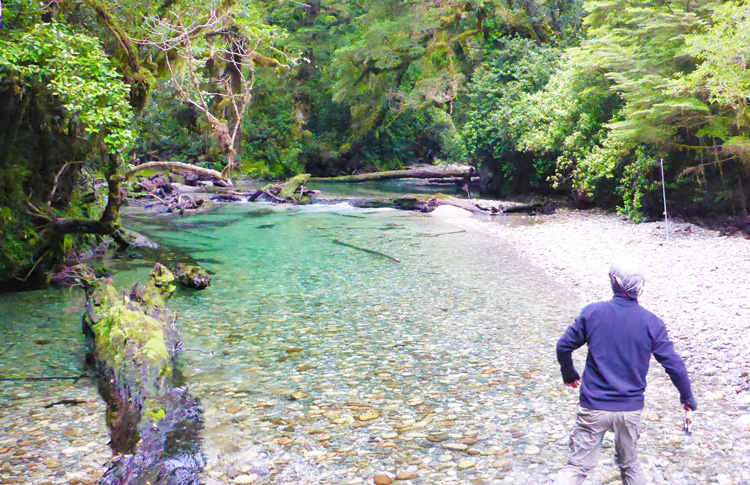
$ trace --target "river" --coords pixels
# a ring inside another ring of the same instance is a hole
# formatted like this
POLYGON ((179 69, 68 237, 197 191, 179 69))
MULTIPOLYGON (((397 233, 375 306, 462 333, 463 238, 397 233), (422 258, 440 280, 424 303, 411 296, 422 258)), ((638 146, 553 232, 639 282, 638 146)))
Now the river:
MULTIPOLYGON (((580 308, 576 295, 540 272, 499 239, 480 232, 467 233, 435 217, 421 213, 354 209, 344 204, 300 207, 241 204, 187 217, 130 215, 126 223, 162 244, 158 251, 103 262, 116 271, 115 281, 124 288, 146 278, 155 258, 165 263, 195 259, 212 273, 213 284, 205 291, 179 290, 169 304, 179 311, 178 325, 185 347, 202 350, 180 353, 179 362, 192 393, 200 398, 205 408, 204 448, 208 461, 205 483, 239 483, 256 478, 256 483, 373 483, 374 475, 385 474, 421 484, 507 483, 547 483, 565 460, 576 395, 561 386, 553 344, 580 308)), ((79 375, 83 369, 83 339, 80 333, 81 291, 48 290, 0 296, 1 376, 79 375)), ((2 382, 0 424, 12 425, 0 448, 30 430, 55 435, 64 425, 50 429, 24 422, 36 413, 34 403, 50 403, 73 392, 62 384, 2 382)), ((92 466, 103 461, 102 424, 73 436, 67 457, 85 455, 85 440, 98 455, 92 466)), ((18 453, 8 448, 0 470, 9 474, 40 456, 31 449, 18 453)), ((76 393, 92 400, 94 382, 85 378, 75 384, 76 393)), ((40 462, 20 477, 44 477, 44 464, 40 462)), ((77 407, 57 406, 62 412, 75 413, 77 407)), ((522 223, 509 218, 487 224, 522 223)), ((586 483, 599 483, 599 474, 586 483)))

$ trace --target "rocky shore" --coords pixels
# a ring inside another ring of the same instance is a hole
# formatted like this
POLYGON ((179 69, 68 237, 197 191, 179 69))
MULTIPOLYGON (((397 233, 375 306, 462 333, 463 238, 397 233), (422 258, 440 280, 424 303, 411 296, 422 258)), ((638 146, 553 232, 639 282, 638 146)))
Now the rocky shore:
MULTIPOLYGON (((643 455, 655 483, 699 483, 663 475, 658 464, 666 458, 684 469, 701 473, 711 482, 726 484, 750 484, 750 299, 750 240, 739 236, 727 237, 689 223, 670 221, 668 235, 663 221, 637 224, 604 212, 562 210, 551 216, 522 217, 498 219, 457 217, 454 210, 446 217, 467 230, 487 231, 508 242, 533 265, 539 266, 558 282, 576 290, 582 304, 611 297, 607 274, 610 263, 621 254, 641 260, 648 274, 641 304, 664 318, 669 333, 690 372, 699 409, 694 418, 695 434, 681 441, 675 452, 661 449, 675 434, 675 424, 662 422, 663 415, 675 415, 678 408, 677 395, 659 365, 654 360, 649 380, 645 413, 646 431, 642 440, 643 455)), ((578 355, 577 366, 582 369, 583 355, 578 355)), ((602 464, 608 463, 612 457, 602 455, 602 464)))

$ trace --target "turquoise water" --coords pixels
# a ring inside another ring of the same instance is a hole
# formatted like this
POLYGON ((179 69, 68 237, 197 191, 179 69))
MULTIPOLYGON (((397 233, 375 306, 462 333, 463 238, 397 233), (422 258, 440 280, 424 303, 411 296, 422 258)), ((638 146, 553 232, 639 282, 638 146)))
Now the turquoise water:
MULTIPOLYGON (((209 461, 206 483, 232 483, 239 475, 254 474, 264 483, 371 483, 374 473, 416 473, 411 483, 493 483, 548 476, 553 465, 564 457, 568 428, 546 419, 550 397, 562 396, 553 348, 557 337, 578 307, 575 298, 522 260, 503 243, 479 232, 468 232, 428 215, 407 212, 357 210, 347 206, 282 207, 246 204, 225 207, 210 213, 177 218, 173 216, 131 217, 126 223, 162 244, 158 252, 143 251, 138 259, 113 259, 104 263, 117 270, 115 280, 124 287, 146 278, 155 258, 167 263, 196 260, 212 273, 213 284, 205 291, 178 290, 170 304, 179 311, 178 325, 185 347, 214 353, 183 352, 180 359, 187 383, 205 405, 206 427, 204 445, 209 461)), ((0 362, 3 375, 52 372, 80 373, 82 369, 81 295, 63 290, 3 296, 0 335, 15 357, 0 362), (30 343, 27 334, 50 343, 30 343), (32 354, 41 357, 26 365, 32 354)))
MULTIPOLYGON (((163 243, 183 249, 214 274, 212 286, 204 292, 182 292, 171 304, 180 311, 179 321, 185 346, 215 352, 213 357, 198 353, 184 353, 186 378, 207 408, 206 446, 213 475, 224 482, 247 466, 267 480, 282 483, 319 480, 323 483, 334 483, 436 461, 423 483, 491 477, 495 471, 469 468, 453 476, 438 472, 443 443, 480 440, 478 450, 509 451, 513 431, 493 435, 493 430, 513 428, 512 420, 535 420, 548 387, 558 385, 557 377, 536 379, 556 373, 552 349, 560 316, 559 298, 540 298, 562 290, 526 266, 508 247, 488 236, 466 233, 426 215, 392 211, 361 211, 342 206, 288 207, 229 206, 219 212, 179 219, 167 233, 157 224, 140 223, 139 229, 163 243), (367 412, 379 415, 370 421, 361 419, 367 412), (352 245, 389 256, 355 250, 352 245), (283 438, 294 440, 288 445, 278 445, 283 438), (547 349, 538 352, 540 340, 547 349)), ((521 441, 511 449, 523 450, 521 441)))

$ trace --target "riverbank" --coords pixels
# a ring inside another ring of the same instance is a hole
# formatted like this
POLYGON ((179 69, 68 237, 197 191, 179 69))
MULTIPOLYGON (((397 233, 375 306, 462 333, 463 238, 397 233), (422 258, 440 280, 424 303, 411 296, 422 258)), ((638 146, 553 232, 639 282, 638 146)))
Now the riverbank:
MULTIPOLYGON (((699 407, 695 417, 696 432, 673 451, 659 449, 675 434, 678 397, 660 366, 654 362, 650 376, 645 415, 647 426, 642 446, 653 477, 657 483, 677 483, 660 473, 658 464, 665 459, 683 464, 688 469, 705 469, 704 461, 715 462, 716 468, 708 477, 719 483, 750 483, 750 378, 747 365, 750 355, 750 240, 740 237, 722 237, 719 233, 687 223, 671 221, 669 225, 669 241, 663 222, 637 224, 603 212, 562 210, 553 215, 541 217, 520 216, 512 221, 457 217, 448 217, 459 227, 490 233, 506 241, 532 265, 539 267, 559 283, 574 290, 579 296, 579 304, 609 298, 611 294, 607 273, 610 263, 621 254, 639 259, 647 270, 647 279, 641 303, 663 318, 677 350, 682 355, 690 372, 699 407), (666 414, 672 421, 668 423, 661 421, 666 414)), ((571 322, 574 315, 561 315, 560 332, 571 322)), ((603 456, 602 461, 611 462, 611 457, 603 456)), ((554 294, 538 296, 554 299, 554 294)))

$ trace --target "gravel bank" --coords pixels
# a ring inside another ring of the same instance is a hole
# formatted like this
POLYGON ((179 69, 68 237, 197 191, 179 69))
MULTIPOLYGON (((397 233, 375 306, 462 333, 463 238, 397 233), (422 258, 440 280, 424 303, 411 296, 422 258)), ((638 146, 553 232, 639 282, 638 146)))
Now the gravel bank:
MULTIPOLYGON (((680 416, 676 392, 658 364, 652 366, 645 410, 646 432, 640 445, 655 483, 693 483, 689 477, 665 476, 662 464, 670 462, 669 468, 697 472, 714 483, 750 484, 750 320, 750 240, 740 237, 722 237, 717 233, 688 223, 670 222, 668 242, 664 222, 635 224, 612 215, 595 212, 561 211, 551 216, 507 218, 501 220, 454 218, 455 224, 473 230, 488 231, 508 241, 530 264, 540 266, 557 281, 574 288, 580 296, 580 304, 610 298, 611 292, 607 275, 609 265, 619 254, 641 259, 647 271, 647 279, 641 303, 663 318, 678 352, 683 356, 691 376, 699 407, 695 417, 695 434, 691 437, 671 444, 678 450, 666 451, 663 447, 678 434, 680 416)), ((561 314, 560 333, 570 323, 561 314)), ((602 461, 610 461, 611 457, 603 456, 602 461)), ((579 369, 583 359, 578 355, 579 369)))

